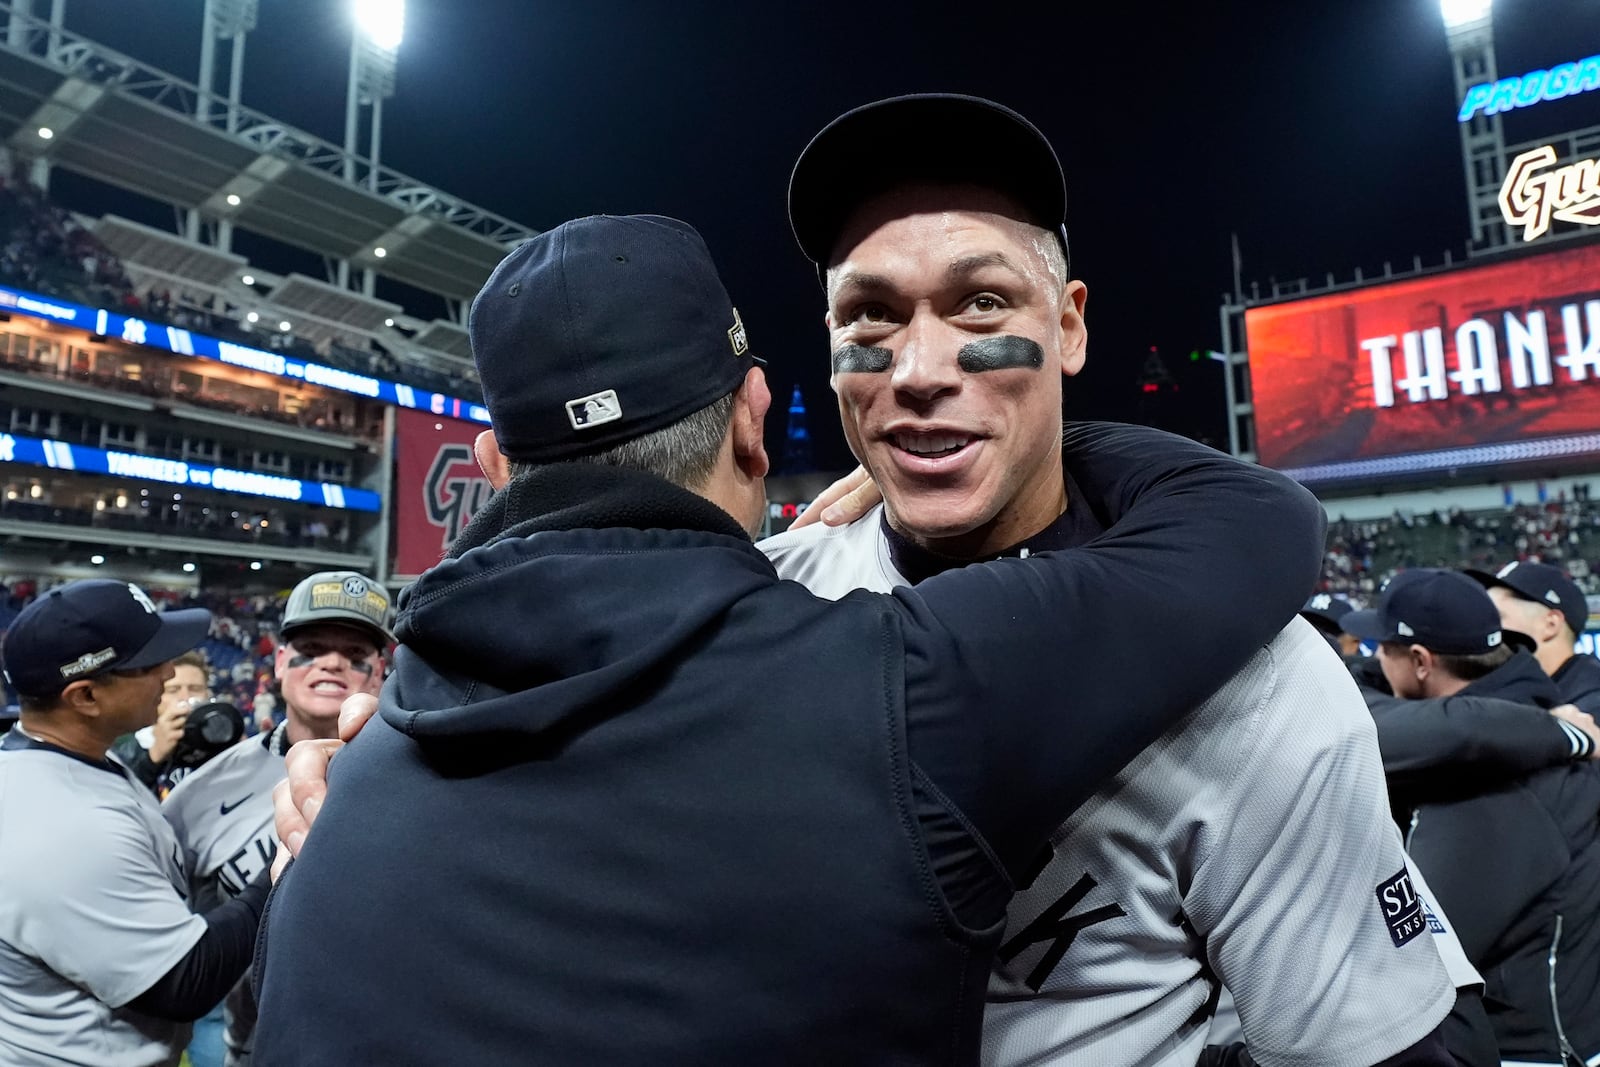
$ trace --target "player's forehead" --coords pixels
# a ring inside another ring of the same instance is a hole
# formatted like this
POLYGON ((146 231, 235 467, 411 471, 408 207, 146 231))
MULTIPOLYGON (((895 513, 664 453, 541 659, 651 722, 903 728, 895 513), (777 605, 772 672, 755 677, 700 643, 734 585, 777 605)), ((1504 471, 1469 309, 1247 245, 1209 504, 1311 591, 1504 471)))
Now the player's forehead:
POLYGON ((1010 271, 1028 284, 1064 286, 1065 278, 1055 279, 1049 252, 1050 233, 1029 221, 1014 200, 995 190, 973 185, 914 184, 895 187, 864 201, 849 217, 836 243, 828 276, 830 292, 842 287, 877 284, 896 275, 917 272, 951 275, 991 270, 1010 271))

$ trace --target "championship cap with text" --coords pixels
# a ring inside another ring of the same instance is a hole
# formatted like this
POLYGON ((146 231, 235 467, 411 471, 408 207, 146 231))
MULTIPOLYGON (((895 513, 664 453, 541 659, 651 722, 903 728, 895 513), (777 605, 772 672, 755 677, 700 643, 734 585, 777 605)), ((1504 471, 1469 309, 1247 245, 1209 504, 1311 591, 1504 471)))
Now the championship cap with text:
POLYGON ((391 599, 380 584, 355 571, 331 571, 313 574, 295 585, 287 601, 279 635, 287 642, 296 631, 312 625, 335 624, 349 626, 369 636, 381 652, 396 640, 387 627, 391 599))

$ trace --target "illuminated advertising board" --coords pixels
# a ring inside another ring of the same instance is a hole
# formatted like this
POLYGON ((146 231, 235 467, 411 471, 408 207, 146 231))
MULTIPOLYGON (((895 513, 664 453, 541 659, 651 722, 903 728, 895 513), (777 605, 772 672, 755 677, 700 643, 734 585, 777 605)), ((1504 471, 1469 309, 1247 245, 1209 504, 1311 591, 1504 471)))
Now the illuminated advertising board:
POLYGON ((355 511, 378 512, 381 500, 377 492, 329 483, 311 482, 272 474, 245 471, 107 450, 53 440, 0 433, 0 461, 64 470, 110 475, 134 480, 195 487, 229 494, 265 497, 355 511))
POLYGON ((1498 197, 1502 215, 1512 228, 1521 227, 1523 241, 1532 241, 1549 232, 1553 220, 1588 226, 1600 226, 1600 158, 1586 159, 1555 168, 1558 157, 1554 146, 1546 145, 1520 154, 1512 160, 1498 197))
POLYGON ((1530 72, 1526 74, 1471 86, 1466 92, 1458 114, 1458 122, 1468 122, 1477 114, 1493 115, 1600 88, 1600 54, 1584 59, 1530 72))
POLYGON ((100 309, 93 309, 54 298, 0 286, 0 310, 21 314, 180 355, 206 359, 377 400, 389 404, 488 425, 489 417, 486 408, 463 399, 305 361, 277 352, 254 348, 201 334, 100 309))
POLYGON ((1247 310, 1245 315, 1259 460, 1308 482, 1366 479, 1600 453, 1600 243, 1585 246, 1247 310))

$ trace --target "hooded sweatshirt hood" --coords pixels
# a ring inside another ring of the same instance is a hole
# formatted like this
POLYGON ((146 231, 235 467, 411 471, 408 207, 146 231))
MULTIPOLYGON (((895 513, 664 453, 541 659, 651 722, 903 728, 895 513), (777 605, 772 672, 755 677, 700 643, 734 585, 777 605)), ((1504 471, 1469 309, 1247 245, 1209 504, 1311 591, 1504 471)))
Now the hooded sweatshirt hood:
POLYGON ((383 691, 380 712, 388 723, 419 741, 490 734, 541 735, 576 731, 631 706, 746 594, 776 578, 771 566, 729 515, 702 497, 641 471, 590 464, 552 464, 519 474, 476 515, 445 560, 407 588, 399 600, 395 676, 383 691), (709 569, 721 575, 717 582, 695 580, 709 569), (727 579, 741 569, 748 579, 742 586, 727 579))

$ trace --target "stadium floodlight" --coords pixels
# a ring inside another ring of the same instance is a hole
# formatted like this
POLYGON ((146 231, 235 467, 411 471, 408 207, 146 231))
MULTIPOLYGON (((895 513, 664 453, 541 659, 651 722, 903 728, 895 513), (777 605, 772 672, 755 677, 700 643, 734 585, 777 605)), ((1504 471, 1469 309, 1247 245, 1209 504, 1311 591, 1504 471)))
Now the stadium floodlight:
POLYGON ((183 571, 186 573, 193 573, 196 569, 196 564, 192 562, 185 562, 182 566, 183 571))
POLYGON ((98 554, 90 556, 90 563, 96 566, 104 565, 105 560, 105 556, 98 554))
POLYGON ((382 246, 376 246, 373 251, 374 258, 384 258, 387 254, 386 248, 382 246))
POLYGON ((403 38, 405 6, 404 0, 353 0, 352 9, 357 31, 377 48, 383 51, 392 53, 397 51, 403 38))
POLYGON ((237 194, 231 193, 227 195, 226 200, 229 206, 237 207, 242 203, 241 199, 237 194))
POLYGON ((248 322, 253 324, 259 321, 260 317, 258 312, 252 311, 246 314, 246 318, 248 322))
POLYGON ((1454 29, 1488 19, 1492 8, 1492 0, 1440 0, 1440 9, 1446 29, 1454 29))
POLYGON ((386 318, 384 323, 386 327, 391 327, 391 328, 395 326, 395 320, 392 318, 386 318))
POLYGON ((42 126, 37 131, 40 139, 45 140, 51 140, 54 136, 54 132, 52 128, 46 126, 42 126))
POLYGON ((241 277, 242 284, 249 286, 253 286, 255 283, 254 275, 246 274, 241 277))
POLYGON ((253 571, 259 571, 262 569, 263 565, 261 561, 252 561, 249 568, 253 571))
POLYGON ((278 327, 280 331, 287 332, 291 331, 291 323, 286 320, 280 320, 278 327))

